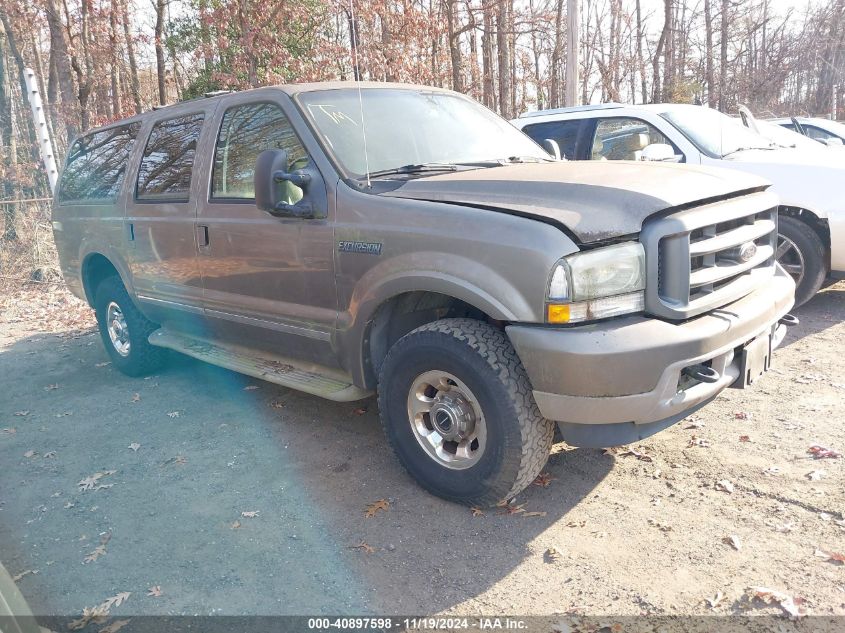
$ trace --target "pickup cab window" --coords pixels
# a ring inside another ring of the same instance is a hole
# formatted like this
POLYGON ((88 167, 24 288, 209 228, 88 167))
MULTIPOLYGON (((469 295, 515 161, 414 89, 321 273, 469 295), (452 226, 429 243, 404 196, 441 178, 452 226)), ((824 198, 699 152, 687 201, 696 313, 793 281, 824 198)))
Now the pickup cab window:
POLYGON ((155 124, 149 137, 139 169, 136 188, 136 199, 142 201, 169 201, 173 202, 188 201, 195 154, 203 120, 203 114, 193 114, 161 121, 155 124))
POLYGON ((78 138, 72 145, 68 153, 68 159, 60 180, 58 199, 60 203, 100 201, 107 202, 114 201, 120 191, 125 175, 129 156, 140 127, 139 122, 106 129, 78 138))
POLYGON ((673 145, 661 132, 651 125, 639 119, 622 117, 600 119, 597 123, 592 146, 590 158, 594 160, 638 160, 640 152, 647 146, 651 144, 666 144, 673 145))
MULTIPOLYGON (((254 170, 257 157, 263 151, 271 149, 285 149, 289 158, 288 170, 303 168, 308 160, 306 151, 297 137, 288 119, 278 106, 268 102, 230 107, 223 116, 215 151, 212 180, 211 199, 253 200, 255 196, 254 185, 254 170)), ((286 181, 288 203, 294 204, 303 197, 302 189, 286 181)))

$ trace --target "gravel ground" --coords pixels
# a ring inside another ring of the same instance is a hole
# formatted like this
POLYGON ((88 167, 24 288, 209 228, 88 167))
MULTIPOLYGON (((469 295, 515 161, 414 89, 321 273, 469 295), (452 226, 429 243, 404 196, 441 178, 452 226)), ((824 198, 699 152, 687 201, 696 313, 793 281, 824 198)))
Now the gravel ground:
POLYGON ((834 559, 845 552, 843 458, 814 459, 807 451, 816 444, 845 453, 845 282, 838 283, 795 313, 802 319, 776 356, 773 371, 748 391, 729 390, 700 412, 629 450, 574 449, 558 443, 541 481, 519 496, 511 513, 493 509, 476 516, 468 509, 436 499, 418 488, 389 453, 380 429, 375 401, 338 405, 182 358, 158 375, 143 379, 126 378, 110 366, 97 335, 89 329, 44 333, 45 319, 0 319, 0 557, 37 615, 75 615, 125 591, 132 595, 110 609, 113 617, 159 614, 261 614, 372 613, 661 615, 784 614, 780 603, 748 599, 749 588, 766 587, 796 599, 797 607, 816 615, 845 615, 845 566, 834 559), (384 498, 386 507, 366 517, 367 506, 384 498))

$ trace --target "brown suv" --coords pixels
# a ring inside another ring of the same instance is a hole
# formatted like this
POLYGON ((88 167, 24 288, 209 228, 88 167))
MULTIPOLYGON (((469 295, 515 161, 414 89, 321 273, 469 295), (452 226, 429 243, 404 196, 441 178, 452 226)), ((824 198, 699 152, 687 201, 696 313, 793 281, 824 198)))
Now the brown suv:
POLYGON ((607 446, 632 442, 668 427, 731 386, 746 386, 764 372, 789 323, 795 285, 774 261, 777 201, 762 181, 736 173, 668 164, 559 162, 511 125, 468 98, 450 91, 409 85, 328 83, 274 87, 197 99, 151 112, 89 132, 72 144, 56 195, 53 226, 67 286, 95 308, 103 340, 116 368, 135 376, 158 368, 168 348, 243 373, 334 400, 353 401, 377 392, 385 432, 401 462, 425 488, 443 497, 470 504, 489 504, 514 496, 535 478, 548 458, 555 420, 570 445, 607 446))

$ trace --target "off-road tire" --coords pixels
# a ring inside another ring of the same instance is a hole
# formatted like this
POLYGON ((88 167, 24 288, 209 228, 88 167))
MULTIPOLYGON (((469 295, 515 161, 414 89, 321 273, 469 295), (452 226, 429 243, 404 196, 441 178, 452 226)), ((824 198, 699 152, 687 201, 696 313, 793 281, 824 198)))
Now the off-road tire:
POLYGON ((130 376, 142 376, 152 373, 161 367, 166 359, 166 350, 152 345, 148 342, 149 335, 160 326, 150 321, 140 312, 132 301, 118 276, 110 276, 102 281, 96 289, 94 306, 98 325, 103 343, 113 365, 123 373, 130 376), (130 344, 129 352, 125 357, 117 352, 108 334, 106 321, 107 307, 112 302, 116 303, 122 311, 128 328, 130 344))
POLYGON ((809 301, 819 290, 824 282, 827 272, 825 262, 825 247, 817 233, 805 223, 798 219, 788 216, 780 215, 778 221, 778 233, 792 241, 800 252, 804 262, 804 273, 803 278, 796 288, 795 297, 795 306, 797 307, 809 301))
POLYGON ((385 434, 399 460, 412 477, 430 492, 445 499, 472 506, 488 506, 510 499, 530 485, 547 463, 553 440, 554 424, 540 415, 527 374, 505 333, 483 322, 471 319, 456 318, 436 321, 419 327, 404 336, 392 346, 380 370, 378 392, 380 415, 385 434), (475 465, 463 470, 452 470, 436 462, 421 446, 411 427, 407 404, 409 389, 416 377, 430 369, 450 372, 466 384, 477 398, 485 419, 487 437, 485 450, 475 465))

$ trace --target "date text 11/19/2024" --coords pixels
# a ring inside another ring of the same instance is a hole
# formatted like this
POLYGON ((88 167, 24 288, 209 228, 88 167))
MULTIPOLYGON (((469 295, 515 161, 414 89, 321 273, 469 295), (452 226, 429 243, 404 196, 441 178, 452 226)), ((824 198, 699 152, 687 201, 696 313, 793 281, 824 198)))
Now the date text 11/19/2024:
POLYGON ((342 630, 363 631, 367 630, 376 631, 424 630, 441 631, 476 630, 523 630, 527 628, 527 624, 523 619, 504 617, 336 617, 308 618, 308 629, 317 631, 342 630))

